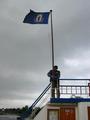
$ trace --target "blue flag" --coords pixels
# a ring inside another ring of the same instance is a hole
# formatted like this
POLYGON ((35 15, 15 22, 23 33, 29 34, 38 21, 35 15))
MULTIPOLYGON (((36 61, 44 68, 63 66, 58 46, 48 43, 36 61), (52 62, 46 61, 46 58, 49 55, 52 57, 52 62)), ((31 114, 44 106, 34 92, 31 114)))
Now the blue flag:
POLYGON ((30 11, 25 17, 23 23, 34 24, 48 24, 49 14, 49 12, 35 12, 31 10, 30 11))

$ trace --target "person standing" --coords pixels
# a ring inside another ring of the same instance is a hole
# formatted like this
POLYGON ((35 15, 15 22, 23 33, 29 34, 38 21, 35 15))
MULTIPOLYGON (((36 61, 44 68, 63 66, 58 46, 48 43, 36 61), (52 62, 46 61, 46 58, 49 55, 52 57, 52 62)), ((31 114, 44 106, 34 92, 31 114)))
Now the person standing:
POLYGON ((52 70, 49 71, 47 75, 48 75, 49 78, 50 76, 51 88, 51 97, 54 98, 55 98, 55 89, 56 91, 57 98, 61 97, 60 96, 59 85, 60 71, 58 70, 58 66, 55 65, 52 70))

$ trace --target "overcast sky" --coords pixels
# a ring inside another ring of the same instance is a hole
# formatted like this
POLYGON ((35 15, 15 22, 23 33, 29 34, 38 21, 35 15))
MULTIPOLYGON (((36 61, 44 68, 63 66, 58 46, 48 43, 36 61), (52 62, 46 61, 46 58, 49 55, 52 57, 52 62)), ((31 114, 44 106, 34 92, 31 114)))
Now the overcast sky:
POLYGON ((54 44, 55 52, 55 63, 59 68, 61 72, 61 78, 90 78, 90 0, 0 0, 0 108, 5 107, 20 107, 25 105, 29 105, 33 102, 49 83, 49 79, 47 76, 47 72, 51 69, 52 65, 51 60, 51 47, 50 24, 50 19, 48 25, 37 25, 25 24, 22 22, 26 14, 29 13, 30 9, 41 12, 47 12, 52 9, 53 11, 54 44))

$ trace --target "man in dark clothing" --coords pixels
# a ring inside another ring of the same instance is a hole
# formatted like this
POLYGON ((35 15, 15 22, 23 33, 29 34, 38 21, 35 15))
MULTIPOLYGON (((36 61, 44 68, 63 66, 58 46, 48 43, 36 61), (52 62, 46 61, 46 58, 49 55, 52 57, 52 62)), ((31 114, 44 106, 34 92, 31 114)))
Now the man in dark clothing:
POLYGON ((59 85, 60 71, 56 70, 58 69, 58 66, 54 66, 53 69, 54 70, 50 70, 47 75, 48 75, 49 78, 50 76, 50 81, 52 85, 51 88, 52 86, 51 91, 51 97, 54 98, 55 98, 55 88, 56 90, 56 94, 58 99, 60 96, 59 85))

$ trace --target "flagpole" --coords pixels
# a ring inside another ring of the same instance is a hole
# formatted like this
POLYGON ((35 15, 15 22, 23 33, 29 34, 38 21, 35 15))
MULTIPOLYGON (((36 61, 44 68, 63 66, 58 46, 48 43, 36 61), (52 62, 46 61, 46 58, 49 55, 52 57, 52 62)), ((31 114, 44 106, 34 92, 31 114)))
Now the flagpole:
MULTIPOLYGON (((52 14, 52 10, 50 10, 51 22, 51 45, 52 57, 52 71, 54 68, 54 46, 53 33, 53 27, 52 14)), ((52 99, 55 95, 55 92, 53 96, 53 88, 54 90, 53 85, 53 80, 51 83, 51 97, 52 99)), ((54 74, 53 71, 52 74, 54 74)))
POLYGON ((52 14, 52 10, 50 10, 51 20, 51 43, 52 47, 51 45, 52 49, 52 70, 54 66, 54 46, 53 33, 53 27, 52 14))

